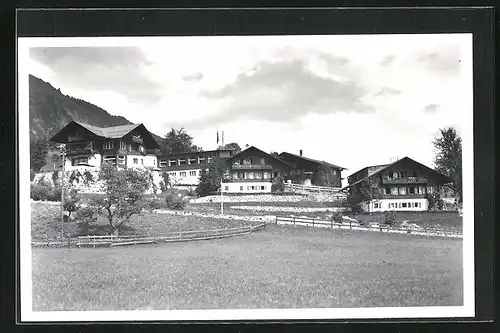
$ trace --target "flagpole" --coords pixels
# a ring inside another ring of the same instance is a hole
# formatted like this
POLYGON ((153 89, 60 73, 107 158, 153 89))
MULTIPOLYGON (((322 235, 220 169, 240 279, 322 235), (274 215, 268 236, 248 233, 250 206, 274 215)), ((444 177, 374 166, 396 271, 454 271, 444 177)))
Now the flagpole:
POLYGON ((223 215, 223 186, 222 177, 221 180, 220 186, 221 196, 221 215, 223 215))

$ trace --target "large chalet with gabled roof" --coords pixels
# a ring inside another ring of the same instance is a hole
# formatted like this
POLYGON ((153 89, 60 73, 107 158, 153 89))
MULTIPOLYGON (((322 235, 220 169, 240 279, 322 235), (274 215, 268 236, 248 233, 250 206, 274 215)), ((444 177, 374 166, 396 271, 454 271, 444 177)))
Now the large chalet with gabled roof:
POLYGON ((361 208, 366 212, 389 211, 418 211, 427 210, 429 205, 427 195, 440 192, 442 186, 453 182, 450 178, 408 157, 405 157, 390 164, 372 166, 366 167, 354 173, 348 177, 348 185, 340 190, 354 197, 359 194, 363 186, 369 186, 373 194, 371 200, 364 200, 359 203, 361 208))
POLYGON ((223 184, 222 191, 233 193, 270 193, 273 181, 278 179, 282 180, 289 171, 293 169, 293 166, 287 162, 279 158, 265 152, 253 146, 251 146, 246 149, 238 153, 231 156, 225 160, 226 171, 228 175, 228 179, 223 184))
POLYGON ((325 186, 337 188, 342 188, 341 182, 342 182, 341 172, 347 169, 328 162, 314 159, 303 156, 303 152, 301 149, 298 155, 287 152, 283 152, 278 156, 280 158, 293 166, 293 171, 292 169, 284 179, 293 183, 299 183, 308 186, 312 185, 315 186, 325 186))
POLYGON ((72 121, 51 138, 50 141, 58 143, 64 143, 66 146, 66 153, 64 166, 69 168, 81 166, 92 167, 99 167, 103 163, 111 163, 119 168, 146 167, 157 168, 157 154, 160 147, 155 139, 143 124, 135 124, 105 127, 99 127, 75 121, 72 121))

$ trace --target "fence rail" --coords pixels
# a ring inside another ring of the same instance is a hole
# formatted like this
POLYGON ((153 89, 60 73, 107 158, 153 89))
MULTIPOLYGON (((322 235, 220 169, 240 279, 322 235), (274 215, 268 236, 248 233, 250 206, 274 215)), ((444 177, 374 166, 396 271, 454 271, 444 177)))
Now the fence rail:
POLYGON ((162 242, 174 242, 213 239, 236 236, 247 234, 264 229, 268 223, 262 223, 257 225, 231 228, 206 230, 171 232, 159 236, 137 235, 125 235, 85 236, 81 236, 74 238, 69 238, 63 241, 59 240, 36 240, 32 241, 32 246, 39 246, 68 247, 74 246, 79 247, 87 247, 120 246, 142 244, 152 244, 162 242))
POLYGON ((298 184, 294 184, 284 183, 285 189, 296 190, 300 190, 313 192, 326 193, 332 193, 339 194, 339 196, 344 196, 344 194, 340 192, 340 188, 330 187, 324 186, 304 185, 298 184))
POLYGON ((393 233, 408 233, 416 235, 442 236, 456 238, 462 238, 462 235, 457 232, 447 231, 433 227, 428 227, 420 229, 414 229, 410 227, 395 227, 381 224, 365 225, 351 220, 339 222, 332 219, 325 219, 309 217, 296 217, 276 216, 275 223, 278 224, 285 224, 299 226, 307 226, 320 227, 334 229, 334 228, 341 229, 355 230, 374 231, 393 233))

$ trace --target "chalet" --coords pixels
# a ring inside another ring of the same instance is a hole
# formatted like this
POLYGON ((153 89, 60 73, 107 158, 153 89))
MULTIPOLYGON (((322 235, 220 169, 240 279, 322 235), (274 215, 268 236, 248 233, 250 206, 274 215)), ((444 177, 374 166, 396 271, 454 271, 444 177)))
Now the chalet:
POLYGON ((98 127, 76 121, 72 121, 50 139, 53 142, 66 144, 66 155, 64 165, 69 168, 73 167, 82 166, 100 167, 102 163, 112 163, 119 168, 142 167, 157 167, 157 154, 160 147, 152 135, 143 124, 134 124, 118 126, 104 127, 98 127))
POLYGON ((319 186, 327 186, 339 188, 341 187, 341 172, 347 169, 324 161, 317 160, 303 156, 303 152, 301 149, 299 155, 286 152, 282 152, 279 156, 281 159, 293 166, 293 168, 284 180, 286 180, 292 183, 299 183, 310 186, 310 185, 319 186))
POLYGON ((221 149, 220 150, 216 150, 196 152, 190 152, 171 154, 167 156, 162 156, 158 158, 158 167, 169 174, 169 178, 172 184, 177 185, 193 186, 199 184, 199 177, 202 169, 208 169, 209 164, 213 161, 217 159, 224 161, 230 157, 233 153, 233 150, 221 149))
POLYGON ((230 157, 225 160, 226 167, 226 171, 229 176, 223 186, 222 191, 232 193, 270 193, 273 180, 279 179, 283 179, 293 167, 290 163, 267 153, 251 145, 250 147, 230 157))
POLYGON ((361 208, 367 212, 388 211, 392 210, 397 211, 418 211, 427 210, 429 202, 426 198, 426 194, 438 193, 443 185, 451 183, 452 179, 408 157, 405 157, 390 164, 372 166, 366 167, 354 173, 348 177, 348 185, 340 190, 352 196, 358 195, 368 185, 372 200, 360 201, 361 208))

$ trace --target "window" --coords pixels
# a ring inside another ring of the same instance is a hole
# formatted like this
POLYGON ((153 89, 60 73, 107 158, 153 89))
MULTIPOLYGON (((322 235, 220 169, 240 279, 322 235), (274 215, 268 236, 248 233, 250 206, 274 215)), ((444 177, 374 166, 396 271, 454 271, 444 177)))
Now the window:
POLYGON ((238 179, 238 174, 239 173, 235 172, 233 174, 233 179, 238 179))
POLYGON ((225 191, 229 191, 229 186, 225 186, 225 191))
POLYGON ((116 156, 112 155, 108 156, 104 156, 103 158, 103 162, 106 163, 115 163, 116 161, 116 156))
POLYGON ((246 165, 250 165, 252 164, 252 160, 251 158, 248 158, 244 159, 242 164, 246 165))
POLYGON ((191 176, 196 176, 196 171, 190 171, 189 174, 191 176))
POLYGON ((180 172, 180 177, 186 177, 186 172, 180 172))
POLYGON ((73 166, 77 166, 77 165, 85 163, 86 165, 88 162, 88 157, 84 156, 79 156, 81 157, 77 157, 72 160, 72 164, 73 166))
POLYGON ((203 157, 199 157, 198 159, 198 163, 200 164, 205 163, 205 157, 201 156, 203 157))
POLYGON ((121 141, 120 142, 120 146, 119 146, 121 150, 126 150, 127 148, 127 146, 125 142, 121 141))
POLYGON ((254 179, 254 172, 248 172, 247 174, 247 178, 250 179, 254 179))
POLYGON ((418 206, 420 209, 421 207, 421 203, 419 201, 418 206))
POLYGON ((432 186, 427 186, 427 193, 431 194, 434 193, 434 187, 432 186))
POLYGON ((409 194, 415 194, 415 188, 412 186, 410 186, 409 189, 409 194))
POLYGON ((114 148, 114 142, 112 141, 106 141, 105 143, 104 141, 103 148, 104 149, 110 149, 114 148))
POLYGON ((274 172, 273 175, 273 177, 278 177, 278 172, 274 172))
POLYGON ((176 176, 176 172, 170 172, 169 174, 173 176, 176 176))
POLYGON ((379 208, 379 203, 374 203, 374 208, 379 208))
POLYGON ((186 165, 186 159, 185 158, 181 158, 180 160, 179 158, 179 165, 186 165))
POLYGON ((391 195, 398 195, 398 188, 396 187, 392 187, 391 190, 391 195))
POLYGON ((208 156, 210 157, 208 157, 208 162, 209 164, 213 162, 213 157, 208 156))
POLYGON ((261 186, 261 190, 265 190, 265 186, 261 186))
POLYGON ((265 158, 260 158, 260 164, 262 165, 266 164, 265 158))
POLYGON ((387 195, 391 193, 390 188, 389 187, 385 187, 385 194, 387 194, 387 195))
POLYGON ((247 190, 250 191, 251 190, 251 186, 247 186, 247 190))
POLYGON ((244 186, 240 186, 240 191, 243 191, 244 190, 244 186))
POLYGON ((336 175, 337 174, 337 170, 334 169, 333 171, 333 175, 336 175))
MULTIPOLYGON (((162 160, 159 162, 159 166, 161 167, 165 167, 167 166, 167 162, 166 160, 162 160)), ((137 159, 133 159, 135 160, 134 163, 135 164, 137 164, 137 159)))
POLYGON ((406 195, 406 187, 400 187, 399 189, 399 193, 402 195, 406 195))
POLYGON ((118 163, 121 164, 125 164, 125 156, 121 155, 119 155, 118 158, 118 163))
POLYGON ((177 160, 175 159, 170 159, 169 162, 169 166, 176 166, 177 164, 177 160))
POLYGON ((403 208, 406 208, 407 207, 407 203, 405 202, 403 202, 402 205, 403 208))
POLYGON ((191 156, 188 160, 188 164, 196 164, 196 158, 192 157, 191 156))
POLYGON ((262 179, 263 178, 263 174, 260 172, 256 172, 255 174, 255 178, 258 179, 262 179))

